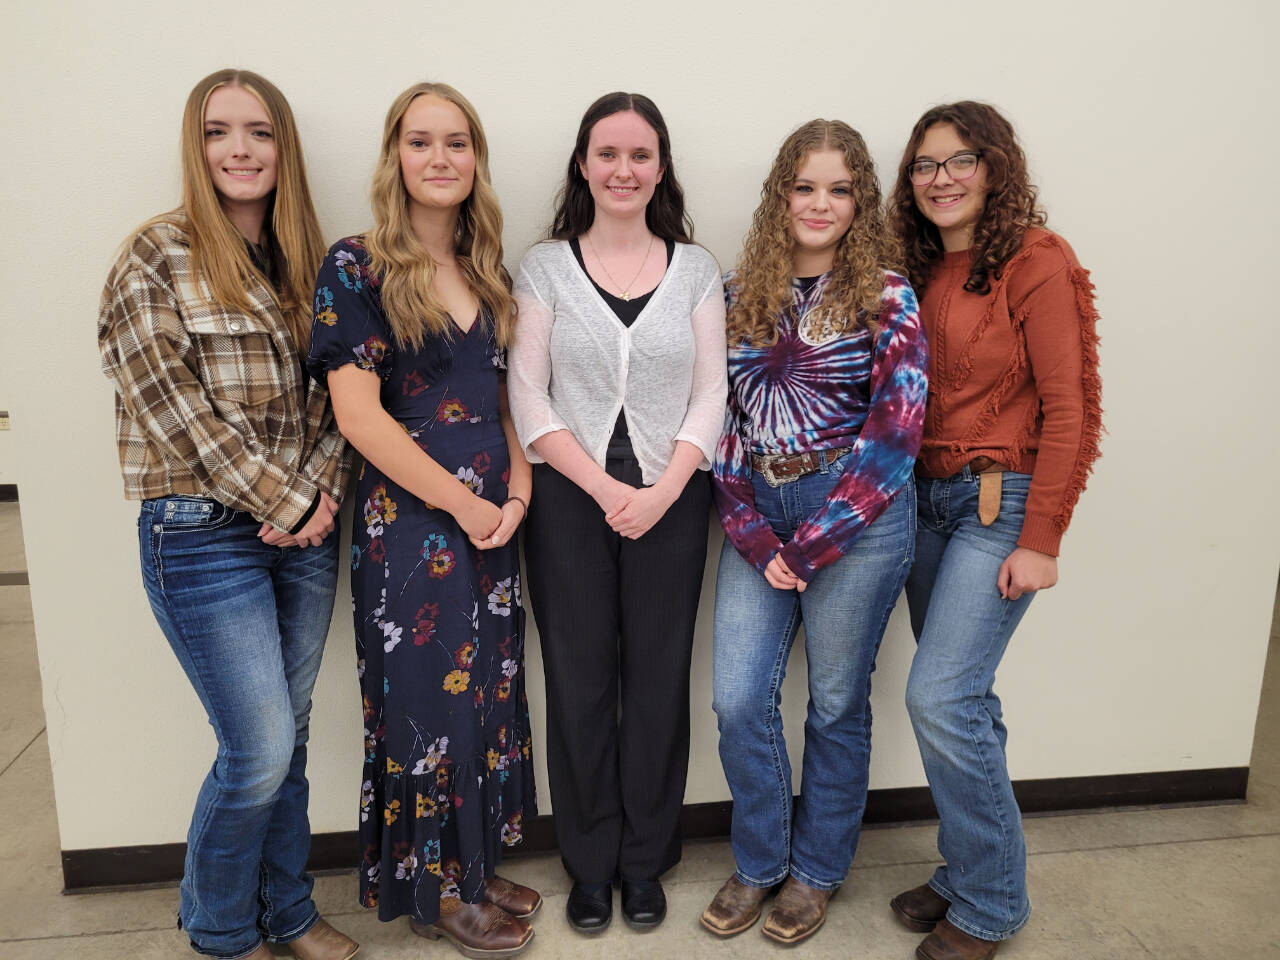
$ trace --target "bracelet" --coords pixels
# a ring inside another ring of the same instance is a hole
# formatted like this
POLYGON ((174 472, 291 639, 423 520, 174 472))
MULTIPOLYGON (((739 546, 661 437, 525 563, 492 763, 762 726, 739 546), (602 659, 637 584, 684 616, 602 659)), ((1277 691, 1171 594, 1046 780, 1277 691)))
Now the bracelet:
POLYGON ((527 502, 522 498, 518 496, 509 496, 504 502, 502 506, 505 506, 512 502, 517 502, 521 504, 524 516, 527 516, 528 508, 527 502))

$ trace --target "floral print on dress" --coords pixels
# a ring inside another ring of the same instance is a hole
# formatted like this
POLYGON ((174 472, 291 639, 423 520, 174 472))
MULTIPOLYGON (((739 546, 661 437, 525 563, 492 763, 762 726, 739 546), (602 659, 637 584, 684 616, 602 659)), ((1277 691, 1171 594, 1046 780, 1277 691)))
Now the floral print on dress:
POLYGON ((316 292, 314 317, 315 321, 331 327, 337 323, 337 317, 332 308, 333 304, 333 295, 328 287, 320 287, 316 292))
MULTIPOLYGON (((523 676, 524 613, 520 600, 518 545, 515 538, 500 547, 478 551, 448 513, 434 509, 366 462, 357 485, 350 565, 357 666, 363 703, 364 769, 359 785, 358 824, 362 857, 358 898, 386 921, 406 914, 429 924, 437 918, 440 896, 456 896, 476 903, 506 848, 520 839, 525 818, 536 815, 528 709, 523 676)), ((308 369, 317 378, 348 363, 379 374, 382 405, 416 444, 475 494, 499 506, 509 495, 510 460, 498 410, 500 355, 487 312, 465 334, 427 339, 419 349, 398 346, 381 309, 379 278, 368 270, 368 250, 355 238, 336 243, 320 270, 308 369)))

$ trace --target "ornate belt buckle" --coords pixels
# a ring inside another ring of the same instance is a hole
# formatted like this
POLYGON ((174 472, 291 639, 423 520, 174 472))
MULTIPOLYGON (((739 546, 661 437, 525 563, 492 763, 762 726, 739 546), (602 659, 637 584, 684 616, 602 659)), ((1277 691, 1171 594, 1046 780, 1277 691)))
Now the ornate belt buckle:
POLYGON ((772 487, 777 488, 790 480, 792 478, 780 478, 775 476, 773 472, 773 467, 774 463, 785 458, 786 455, 767 455, 760 458, 760 471, 767 483, 772 487))

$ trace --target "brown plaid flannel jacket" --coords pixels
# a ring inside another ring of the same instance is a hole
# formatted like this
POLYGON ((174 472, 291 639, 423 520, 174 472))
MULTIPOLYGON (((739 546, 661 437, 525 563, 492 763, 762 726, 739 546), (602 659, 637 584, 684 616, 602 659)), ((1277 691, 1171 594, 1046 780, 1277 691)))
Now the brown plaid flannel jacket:
POLYGON ((191 272, 185 221, 176 215, 174 222, 151 226, 136 236, 111 270, 102 298, 97 327, 103 372, 116 386, 117 437, 126 498, 143 499, 175 494, 204 495, 290 531, 310 510, 320 489, 341 500, 350 466, 323 382, 313 380, 305 388, 294 342, 272 293, 261 282, 248 292, 255 309, 247 314, 216 302, 204 280, 191 272))

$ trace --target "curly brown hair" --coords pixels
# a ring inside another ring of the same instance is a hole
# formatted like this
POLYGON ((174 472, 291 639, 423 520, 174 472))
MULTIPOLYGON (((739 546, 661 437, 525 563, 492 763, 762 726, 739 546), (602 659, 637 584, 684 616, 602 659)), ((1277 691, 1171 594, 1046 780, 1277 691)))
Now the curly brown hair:
POLYGON ((795 240, 790 228, 789 203, 796 175, 809 153, 830 148, 840 152, 851 174, 855 218, 836 248, 830 283, 823 298, 832 318, 831 327, 842 333, 863 325, 875 333, 885 281, 884 271, 899 262, 897 243, 885 225, 879 182, 863 136, 844 122, 814 119, 799 127, 784 141, 763 184, 760 203, 755 212, 738 264, 736 300, 727 314, 728 342, 765 346, 778 341, 778 318, 790 307, 795 240))
POLYGON ((928 129, 939 124, 950 124, 968 147, 979 154, 985 168, 987 189, 983 210, 973 234, 973 260, 964 289, 981 294, 989 293, 991 277, 998 278, 1003 267, 1020 248, 1027 228, 1046 224, 1046 214, 1037 206, 1037 188, 1030 183, 1025 155, 1008 120, 992 106, 973 100, 935 106, 924 113, 914 126, 899 165, 898 176, 889 203, 891 223, 904 252, 906 273, 918 295, 922 296, 934 266, 943 257, 943 245, 939 229, 924 216, 917 205, 908 170, 928 129))

